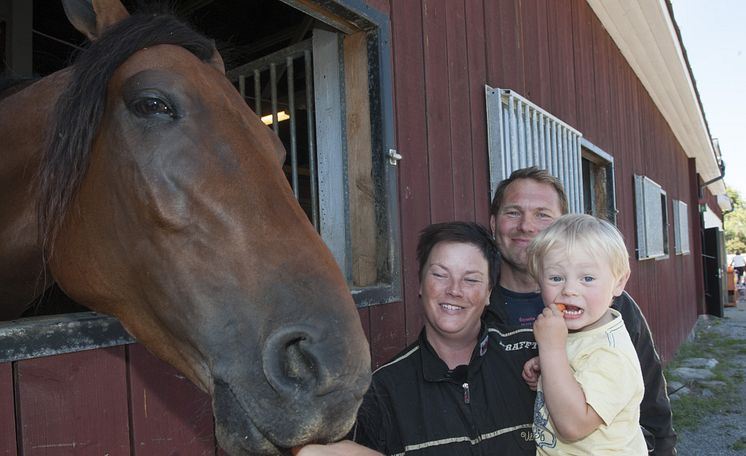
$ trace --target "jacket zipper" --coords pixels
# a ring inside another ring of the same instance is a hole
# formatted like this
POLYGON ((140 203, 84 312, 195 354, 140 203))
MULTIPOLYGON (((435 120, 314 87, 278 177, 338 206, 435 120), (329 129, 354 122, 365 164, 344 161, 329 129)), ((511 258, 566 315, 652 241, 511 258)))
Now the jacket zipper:
POLYGON ((470 397, 469 384, 466 382, 462 384, 464 399, 465 404, 470 404, 470 397))

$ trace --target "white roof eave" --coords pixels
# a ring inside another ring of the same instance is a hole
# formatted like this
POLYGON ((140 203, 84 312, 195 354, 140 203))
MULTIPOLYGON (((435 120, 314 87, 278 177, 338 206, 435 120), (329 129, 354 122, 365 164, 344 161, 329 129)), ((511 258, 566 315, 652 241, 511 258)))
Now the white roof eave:
MULTIPOLYGON (((720 171, 704 116, 699 103, 696 89, 690 76, 689 67, 684 57, 678 37, 664 0, 586 0, 608 32, 666 120, 688 157, 695 158, 696 168, 705 183, 720 177, 720 171)), ((725 194, 725 185, 721 179, 707 185, 713 194, 725 194)))

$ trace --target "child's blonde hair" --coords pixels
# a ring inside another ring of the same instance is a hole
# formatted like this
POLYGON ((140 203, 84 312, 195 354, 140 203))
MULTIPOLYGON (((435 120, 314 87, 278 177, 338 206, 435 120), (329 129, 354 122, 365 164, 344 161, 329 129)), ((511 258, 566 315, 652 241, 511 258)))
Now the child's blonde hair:
POLYGON ((536 281, 540 281, 543 261, 548 252, 563 248, 567 254, 578 248, 582 248, 592 256, 607 259, 615 280, 621 278, 629 274, 630 270, 628 252, 622 236, 618 229, 608 222, 586 214, 568 214, 560 217, 551 226, 544 230, 532 241, 527 250, 528 264, 528 272, 536 281))

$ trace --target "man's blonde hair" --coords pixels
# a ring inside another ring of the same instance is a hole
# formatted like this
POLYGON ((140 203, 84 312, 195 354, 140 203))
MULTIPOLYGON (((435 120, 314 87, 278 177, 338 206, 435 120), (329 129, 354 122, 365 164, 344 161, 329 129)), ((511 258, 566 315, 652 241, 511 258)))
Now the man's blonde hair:
POLYGON ((550 226, 537 235, 527 249, 528 265, 528 273, 538 282, 541 276, 543 260, 550 251, 561 249, 568 253, 580 248, 584 249, 594 257, 607 260, 612 273, 615 279, 619 279, 630 273, 629 257, 623 237, 617 228, 608 222, 586 214, 568 214, 560 217, 550 226))

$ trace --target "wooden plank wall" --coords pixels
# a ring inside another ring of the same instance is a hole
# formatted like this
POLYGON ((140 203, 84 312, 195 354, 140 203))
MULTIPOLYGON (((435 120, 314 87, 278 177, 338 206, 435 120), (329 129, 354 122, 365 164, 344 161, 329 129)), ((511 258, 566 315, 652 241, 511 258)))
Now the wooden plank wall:
POLYGON ((0 364, 0 433, 0 455, 27 456, 45 456, 67 454, 98 456, 105 454, 112 456, 153 456, 167 454, 194 456, 217 455, 210 399, 170 366, 153 357, 139 344, 86 351, 0 364))
MULTIPOLYGON (((684 201, 696 212, 697 202, 690 178, 690 163, 654 103, 585 0, 422 0, 394 1, 368 0, 373 6, 390 14, 392 30, 396 141, 399 152, 404 156, 399 168, 403 279, 403 302, 376 306, 360 314, 370 338, 374 366, 378 366, 416 338, 422 326, 415 251, 418 232, 429 223, 458 219, 488 223, 488 160, 485 129, 484 84, 514 90, 581 131, 587 139, 614 157, 619 226, 628 241, 633 273, 628 289, 646 313, 662 357, 669 360, 696 320, 704 295, 697 283, 702 277, 697 265, 701 254, 697 214, 692 214, 690 229, 692 255, 671 257, 660 261, 636 261, 635 256, 635 222, 633 174, 645 174, 661 185, 668 193, 670 218, 673 198, 684 201)), ((669 228, 670 247, 673 253, 673 225, 669 228)))

